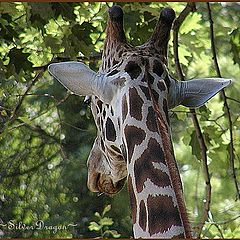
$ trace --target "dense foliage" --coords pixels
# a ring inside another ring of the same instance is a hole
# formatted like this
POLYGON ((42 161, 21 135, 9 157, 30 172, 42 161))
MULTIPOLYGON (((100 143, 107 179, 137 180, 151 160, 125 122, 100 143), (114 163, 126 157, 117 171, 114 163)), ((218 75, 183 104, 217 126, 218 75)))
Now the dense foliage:
MULTIPOLYGON (((35 67, 44 65, 56 57, 83 61, 96 71, 100 63, 101 50, 105 36, 104 30, 107 22, 107 9, 113 3, 39 3, 23 2, 14 3, 0 2, 0 9, 0 224, 0 236, 9 237, 132 237, 130 212, 126 188, 112 199, 107 196, 90 193, 86 186, 87 171, 86 160, 96 134, 96 130, 89 107, 82 98, 69 93, 45 71, 42 77, 33 78, 36 73, 43 70, 35 67), (44 221, 45 229, 30 228, 39 220, 44 221)), ((212 13, 214 32, 214 40, 221 76, 234 79, 234 83, 223 94, 219 94, 203 107, 195 111, 200 124, 206 146, 207 164, 212 189, 210 197, 206 193, 206 172, 203 167, 202 150, 199 144, 199 137, 192 122, 189 108, 179 107, 170 112, 175 151, 184 185, 184 191, 190 218, 196 232, 204 214, 204 202, 211 198, 210 209, 201 233, 201 237, 240 237, 239 219, 240 215, 239 193, 236 178, 240 178, 239 174, 240 164, 240 98, 239 94, 240 84, 240 31, 239 27, 240 17, 240 3, 215 3, 210 5, 212 13)), ((217 76, 212 53, 210 22, 206 3, 196 3, 196 12, 190 12, 180 27, 178 49, 180 62, 186 78, 198 77, 217 76)), ((147 39, 153 30, 161 8, 165 6, 171 6, 179 16, 187 3, 118 3, 123 7, 125 14, 125 28, 128 40, 134 45, 139 45, 147 39)), ((169 65, 171 73, 177 78, 172 40, 170 40, 169 65)))

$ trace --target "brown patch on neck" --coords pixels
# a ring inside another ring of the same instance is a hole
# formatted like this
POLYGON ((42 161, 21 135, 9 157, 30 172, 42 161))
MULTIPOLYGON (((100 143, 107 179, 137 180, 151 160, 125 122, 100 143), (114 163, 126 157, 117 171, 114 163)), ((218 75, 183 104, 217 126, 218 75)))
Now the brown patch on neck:
POLYGON ((107 119, 105 128, 106 132, 106 139, 113 142, 115 141, 117 136, 116 133, 115 127, 113 121, 108 117, 107 119))
POLYGON ((171 183, 167 174, 167 173, 160 171, 154 167, 153 163, 157 163, 161 162, 165 164, 164 158, 164 154, 162 150, 160 145, 155 139, 151 138, 149 141, 147 149, 144 151, 140 158, 135 161, 134 169, 134 173, 136 184, 136 188, 138 193, 142 192, 144 188, 144 183, 148 180, 146 179, 150 179, 152 183, 159 187, 166 187, 170 185, 171 183))
POLYGON ((153 132, 158 132, 158 127, 156 123, 156 114, 152 106, 150 106, 149 108, 148 106, 148 111, 146 123, 148 129, 153 132))
POLYGON ((130 163, 132 158, 133 153, 136 145, 140 145, 144 140, 146 136, 146 134, 144 130, 135 126, 131 126, 129 125, 125 127, 124 132, 124 133, 126 137, 127 149, 128 149, 127 153, 128 159, 128 163, 130 163))
POLYGON ((124 122, 126 118, 128 111, 128 107, 126 95, 125 93, 122 99, 122 122, 124 122))
POLYGON ((144 103, 142 99, 139 95, 136 89, 137 88, 130 88, 129 91, 129 108, 130 116, 140 121, 142 120, 143 116, 142 112, 142 108, 144 103))
POLYGON ((144 230, 142 231, 146 231, 147 215, 145 204, 143 200, 141 200, 139 208, 139 223, 140 227, 144 230))
POLYGON ((133 224, 136 223, 136 219, 137 207, 137 203, 136 198, 134 192, 134 190, 132 184, 132 179, 130 175, 128 177, 128 189, 130 200, 131 209, 132 213, 132 218, 133 224))
POLYGON ((149 229, 150 236, 159 232, 163 233, 169 230, 172 226, 173 225, 178 226, 182 224, 181 221, 180 216, 179 216, 177 207, 173 207, 172 197, 168 196, 149 196, 147 200, 148 211, 149 229))
POLYGON ((163 150, 165 158, 166 163, 169 170, 171 183, 175 193, 178 205, 178 209, 181 219, 185 232, 185 236, 186 238, 190 238, 192 237, 191 233, 191 229, 188 218, 184 200, 181 185, 181 180, 179 172, 177 167, 176 162, 174 155, 172 143, 170 135, 168 123, 166 121, 162 116, 160 108, 153 95, 150 82, 147 75, 146 75, 149 91, 153 104, 153 106, 157 116, 157 121, 159 132, 160 135, 162 140, 163 146, 163 150))

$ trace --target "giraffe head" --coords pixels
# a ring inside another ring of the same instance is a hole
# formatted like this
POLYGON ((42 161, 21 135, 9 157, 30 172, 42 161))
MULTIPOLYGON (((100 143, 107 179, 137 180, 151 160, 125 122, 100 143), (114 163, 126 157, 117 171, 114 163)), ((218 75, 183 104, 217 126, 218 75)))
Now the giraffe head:
POLYGON ((187 107, 199 107, 230 83, 229 79, 210 78, 206 79, 195 79, 183 82, 173 79, 169 74, 167 68, 167 48, 172 24, 175 18, 175 12, 169 8, 165 8, 161 11, 159 19, 152 35, 146 43, 138 47, 134 47, 127 43, 123 27, 123 12, 120 7, 116 6, 109 9, 109 19, 106 31, 106 39, 104 45, 102 64, 97 74, 81 62, 72 62, 54 63, 49 66, 49 72, 68 89, 77 95, 92 96, 92 110, 98 129, 98 135, 88 161, 88 185, 91 191, 112 194, 117 193, 123 187, 127 174, 127 168, 128 158, 126 152, 131 152, 123 142, 124 137, 123 124, 125 115, 131 111, 132 116, 139 121, 144 118, 141 116, 148 114, 142 111, 138 111, 140 105, 149 100, 142 96, 149 91, 149 87, 148 83, 152 84, 156 97, 157 102, 167 113, 168 109, 181 104, 187 107), (142 94, 141 96, 135 91, 133 87, 142 85, 142 94), (129 105, 125 105, 127 99, 129 105))

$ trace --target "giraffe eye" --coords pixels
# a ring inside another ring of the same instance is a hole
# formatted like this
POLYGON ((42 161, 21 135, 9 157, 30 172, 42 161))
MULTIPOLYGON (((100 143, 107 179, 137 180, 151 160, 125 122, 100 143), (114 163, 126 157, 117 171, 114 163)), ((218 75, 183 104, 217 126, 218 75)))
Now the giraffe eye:
POLYGON ((131 61, 126 65, 125 70, 127 72, 131 78, 131 79, 135 79, 140 75, 141 71, 141 70, 140 66, 136 63, 132 61, 131 61))

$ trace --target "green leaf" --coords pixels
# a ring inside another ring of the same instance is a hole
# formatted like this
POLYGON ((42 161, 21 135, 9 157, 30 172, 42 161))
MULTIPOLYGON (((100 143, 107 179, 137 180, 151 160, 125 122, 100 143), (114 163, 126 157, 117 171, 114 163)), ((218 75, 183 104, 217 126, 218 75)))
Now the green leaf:
POLYGON ((31 126, 32 125, 32 121, 26 116, 21 116, 23 117, 19 117, 17 118, 23 121, 23 122, 31 126))
POLYGON ((233 59, 235 64, 239 64, 240 67, 240 28, 236 28, 238 29, 233 30, 231 34, 230 33, 231 37, 230 41, 231 47, 231 51, 233 54, 233 59))
POLYGON ((6 115, 7 117, 7 113, 6 110, 1 110, 0 113, 0 115, 5 117, 6 115))
POLYGON ((194 130, 191 135, 190 145, 192 149, 192 154, 195 155, 198 160, 201 160, 201 152, 197 136, 196 137, 196 133, 194 130))
POLYGON ((80 3, 71 3, 63 2, 59 3, 55 2, 51 2, 53 3, 50 3, 54 12, 54 17, 57 18, 60 14, 64 19, 69 20, 75 20, 75 16, 76 17, 74 13, 74 6, 76 6, 80 3))
POLYGON ((205 106, 207 105, 204 105, 202 106, 198 109, 200 113, 201 117, 201 120, 205 120, 205 121, 209 119, 211 112, 211 110, 207 107, 205 106))
POLYGON ((189 146, 191 138, 192 137, 188 134, 184 134, 183 138, 182 139, 183 143, 187 146, 189 146))
POLYGON ((102 216, 106 216, 104 215, 111 210, 111 205, 110 204, 106 206, 103 211, 102 216))
POLYGON ((3 14, 7 13, 12 15, 18 13, 18 11, 15 6, 15 3, 13 2, 0 2, 0 13, 3 14))
POLYGON ((102 226, 95 222, 90 222, 90 223, 89 227, 88 227, 90 231, 100 231, 102 227, 102 226))
POLYGON ((110 234, 115 238, 120 238, 121 237, 121 233, 120 235, 116 230, 110 230, 110 234))
POLYGON ((186 34, 190 32, 192 30, 196 31, 197 30, 202 28, 202 25, 200 23, 202 16, 200 13, 194 12, 196 13, 191 13, 191 14, 187 16, 185 20, 181 26, 180 31, 181 34, 186 34))
POLYGON ((99 224, 102 226, 109 226, 113 225, 113 221, 112 218, 106 217, 102 218, 99 222, 99 224))
POLYGON ((29 13, 31 14, 30 17, 30 21, 35 24, 36 24, 36 27, 41 21, 41 24, 46 24, 49 20, 49 19, 53 17, 53 13, 52 8, 50 3, 31 2, 29 3, 30 9, 29 13))
POLYGON ((96 211, 94 215, 98 218, 101 219, 101 215, 97 212, 96 211))
POLYGON ((11 59, 10 60, 9 64, 13 64, 17 73, 19 74, 21 70, 32 70, 32 64, 28 59, 28 57, 31 55, 28 53, 23 53, 23 49, 17 49, 16 47, 11 49, 7 56, 11 59))
POLYGON ((95 32, 96 28, 95 27, 94 28, 92 24, 87 22, 83 22, 81 25, 77 24, 75 24, 72 28, 72 34, 74 34, 77 38, 78 40, 82 40, 87 44, 92 44, 92 41, 90 37, 90 33, 91 33, 95 32))
POLYGON ((12 24, 12 19, 10 15, 8 14, 1 14, 0 23, 0 37, 2 40, 9 41, 13 41, 13 39, 18 37, 18 33, 16 31, 13 26, 14 24, 13 22, 12 24))
POLYGON ((49 46, 51 48, 52 52, 56 52, 60 50, 59 49, 61 44, 60 40, 56 38, 49 35, 48 34, 45 38, 44 36, 44 41, 46 46, 48 47, 49 46))
POLYGON ((188 58, 186 57, 192 57, 192 55, 190 51, 189 50, 186 45, 180 44, 179 49, 179 57, 180 63, 186 66, 188 66, 189 62, 188 58))

